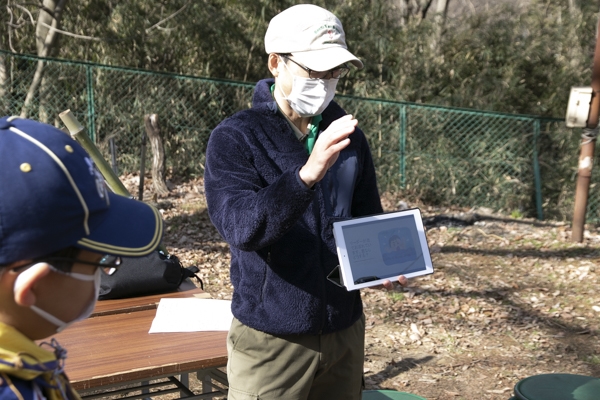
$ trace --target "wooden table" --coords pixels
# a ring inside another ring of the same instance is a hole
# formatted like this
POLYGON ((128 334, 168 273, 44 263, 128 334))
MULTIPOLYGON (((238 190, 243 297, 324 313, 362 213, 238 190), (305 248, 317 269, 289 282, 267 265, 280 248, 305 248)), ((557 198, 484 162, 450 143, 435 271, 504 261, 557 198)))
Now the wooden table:
POLYGON ((175 292, 156 295, 152 295, 121 299, 103 300, 97 302, 94 311, 91 315, 91 317, 114 314, 156 309, 161 298, 177 298, 186 297, 211 298, 210 294, 206 293, 202 289, 192 286, 175 292))
POLYGON ((54 336, 68 352, 65 369, 74 387, 85 398, 95 398, 133 391, 132 389, 112 390, 116 387, 136 385, 135 391, 143 390, 142 394, 130 398, 148 397, 148 388, 161 385, 149 385, 148 381, 167 378, 163 385, 171 385, 171 389, 159 393, 176 392, 196 398, 212 398, 216 392, 212 392, 212 388, 223 389, 213 384, 213 380, 220 382, 225 388, 222 392, 226 394, 226 376, 219 368, 226 366, 227 360, 226 340, 227 332, 156 333, 151 335, 148 332, 155 315, 158 302, 161 297, 179 297, 202 296, 203 292, 198 289, 189 291, 177 292, 168 295, 148 296, 133 299, 107 300, 98 302, 93 317, 75 324, 64 331, 54 336), (193 393, 186 388, 187 373, 198 372, 198 378, 203 380, 202 394, 193 393), (183 377, 178 379, 176 375, 183 377))

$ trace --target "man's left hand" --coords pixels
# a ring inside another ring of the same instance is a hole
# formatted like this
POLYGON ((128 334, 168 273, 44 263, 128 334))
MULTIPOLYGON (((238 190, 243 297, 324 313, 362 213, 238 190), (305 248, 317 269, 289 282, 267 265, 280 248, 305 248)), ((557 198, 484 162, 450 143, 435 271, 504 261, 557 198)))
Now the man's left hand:
MULTIPOLYGON (((373 288, 383 288, 389 291, 394 290, 394 283, 389 280, 385 280, 381 286, 376 286, 373 288)), ((402 286, 407 286, 408 283, 408 279, 406 277, 401 275, 398 279, 398 283, 402 286)))

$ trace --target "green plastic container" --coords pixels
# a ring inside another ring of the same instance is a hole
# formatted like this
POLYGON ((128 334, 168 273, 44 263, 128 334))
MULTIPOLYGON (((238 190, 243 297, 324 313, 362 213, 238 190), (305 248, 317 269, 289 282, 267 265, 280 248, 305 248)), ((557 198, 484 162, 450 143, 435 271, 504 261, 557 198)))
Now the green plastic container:
POLYGON ((516 384, 514 390, 514 398, 518 400, 600 400, 600 379, 594 377, 571 374, 543 374, 536 375, 523 379, 516 384))
POLYGON ((392 390, 367 390, 363 392, 362 400, 390 400, 388 399, 397 400, 426 400, 425 398, 409 393, 396 391, 392 390))

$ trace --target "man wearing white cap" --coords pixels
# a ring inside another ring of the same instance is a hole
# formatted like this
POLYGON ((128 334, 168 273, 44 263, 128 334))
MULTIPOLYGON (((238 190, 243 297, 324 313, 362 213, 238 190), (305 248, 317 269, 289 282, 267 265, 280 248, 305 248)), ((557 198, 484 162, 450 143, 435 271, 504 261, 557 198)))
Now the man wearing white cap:
MULTIPOLYGON (((232 303, 234 318, 228 337, 228 360, 229 399, 361 399, 364 356, 364 318, 360 293, 337 286, 326 278, 338 264, 332 225, 335 221, 382 212, 373 163, 365 136, 357 126, 357 120, 332 101, 338 80, 348 74, 350 64, 362 69, 363 63, 347 50, 344 31, 338 18, 326 9, 304 3, 285 10, 271 20, 264 39, 269 69, 274 78, 259 81, 254 91, 252 108, 238 113, 222 122, 211 134, 206 153, 205 187, 210 218, 231 248, 231 278, 234 288, 232 303)), ((406 284, 406 278, 401 277, 400 284, 406 284)))

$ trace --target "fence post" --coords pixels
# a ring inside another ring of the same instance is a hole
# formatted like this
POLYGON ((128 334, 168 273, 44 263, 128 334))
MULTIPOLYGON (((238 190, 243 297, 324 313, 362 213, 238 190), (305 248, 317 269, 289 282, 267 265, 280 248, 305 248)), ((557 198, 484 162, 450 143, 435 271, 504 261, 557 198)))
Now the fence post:
POLYGON ((88 122, 89 128, 88 130, 90 138, 93 143, 96 143, 95 115, 94 96, 93 77, 93 73, 92 66, 88 65, 86 67, 87 93, 88 107, 88 122))
POLYGON ((407 123, 406 118, 406 110, 407 106, 403 104, 400 109, 400 131, 399 138, 400 150, 399 154, 400 176, 400 187, 404 190, 406 187, 406 173, 405 175, 406 167, 406 127, 407 123))
POLYGON ((538 154, 538 143, 540 132, 540 120, 536 118, 533 122, 534 133, 533 142, 533 158, 534 178, 535 182, 536 202, 538 220, 543 220, 542 196, 541 181, 539 161, 538 154))

